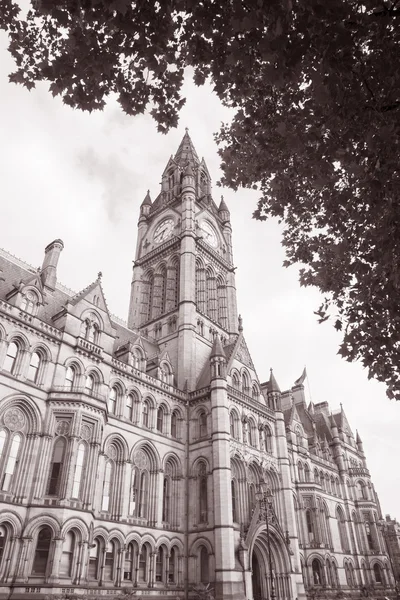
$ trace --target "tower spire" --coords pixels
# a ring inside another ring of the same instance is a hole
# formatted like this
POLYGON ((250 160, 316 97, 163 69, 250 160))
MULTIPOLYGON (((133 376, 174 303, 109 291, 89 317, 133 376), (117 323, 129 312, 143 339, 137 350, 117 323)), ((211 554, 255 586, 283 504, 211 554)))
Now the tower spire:
POLYGON ((185 128, 185 133, 174 157, 174 161, 178 164, 183 167, 188 163, 193 167, 199 165, 200 161, 189 134, 188 128, 185 128))

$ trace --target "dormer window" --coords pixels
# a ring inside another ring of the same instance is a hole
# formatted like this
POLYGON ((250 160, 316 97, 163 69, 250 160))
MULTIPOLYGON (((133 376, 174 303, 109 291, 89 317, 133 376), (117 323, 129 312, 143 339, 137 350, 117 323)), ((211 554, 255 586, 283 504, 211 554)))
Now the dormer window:
POLYGON ((38 303, 38 298, 36 294, 32 291, 30 290, 23 295, 21 304, 20 309, 30 314, 34 314, 36 310, 36 307, 38 303))

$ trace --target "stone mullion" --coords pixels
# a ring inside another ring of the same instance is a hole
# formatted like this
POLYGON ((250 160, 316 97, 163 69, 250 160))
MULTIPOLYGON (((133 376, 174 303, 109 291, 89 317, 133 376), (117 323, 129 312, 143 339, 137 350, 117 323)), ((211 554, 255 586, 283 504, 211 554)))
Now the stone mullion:
POLYGON ((16 565, 15 564, 18 554, 16 551, 17 541, 18 543, 19 538, 15 537, 11 537, 10 542, 8 548, 8 552, 5 567, 1 577, 2 580, 6 582, 8 578, 10 573, 14 574, 16 565))
POLYGON ((115 492, 113 495, 115 500, 114 505, 114 509, 113 513, 116 518, 120 519, 124 513, 123 510, 123 506, 124 496, 123 492, 125 487, 126 461, 122 461, 117 463, 117 467, 118 479, 117 483, 115 487, 115 492))
POLYGON ((54 538, 53 555, 51 561, 51 570, 48 576, 48 581, 55 583, 59 581, 59 573, 60 561, 62 553, 62 548, 64 540, 61 538, 54 538))
POLYGON ((198 309, 200 312, 205 313, 206 311, 206 300, 205 269, 201 268, 196 270, 197 290, 197 296, 196 300, 198 309))
POLYGON ((172 310, 176 307, 176 295, 177 275, 177 271, 175 266, 169 266, 167 269, 167 276, 166 291, 165 312, 168 312, 172 310))
POLYGON ((121 587, 122 579, 123 569, 125 558, 125 554, 126 550, 125 546, 118 550, 117 574, 115 585, 118 587, 121 587))
POLYGON ((156 318, 162 314, 162 306, 163 300, 162 296, 163 292, 163 274, 158 273, 154 275, 154 287, 152 309, 152 319, 156 318))
POLYGON ((70 436, 68 442, 67 450, 64 457, 65 463, 63 471, 63 480, 60 485, 61 489, 59 495, 60 498, 65 499, 69 499, 72 494, 72 486, 74 474, 75 465, 75 461, 77 454, 77 450, 78 444, 80 440, 77 436, 70 436))
POLYGON ((136 556, 136 563, 134 569, 134 574, 133 587, 137 587, 138 583, 139 564, 141 551, 141 549, 138 545, 138 548, 136 556))
POLYGON ((129 512, 130 492, 132 464, 129 460, 124 463, 124 471, 122 489, 121 507, 120 508, 121 514, 125 519, 129 512))
POLYGON ((155 574, 156 570, 155 566, 157 554, 156 552, 151 552, 149 558, 149 570, 148 587, 152 588, 154 587, 155 579, 155 574))
POLYGON ((207 278, 207 314, 213 321, 217 321, 217 296, 216 279, 213 275, 207 278))
POLYGON ((93 442, 88 445, 88 455, 87 460, 84 466, 82 475, 83 479, 82 488, 82 500, 85 508, 88 508, 93 505, 93 496, 96 479, 98 456, 99 443, 93 442))
POLYGON ((226 286, 222 284, 218 284, 218 321, 223 328, 227 329, 227 305, 226 286))
POLYGON ((33 495, 34 498, 42 499, 45 494, 48 478, 50 461, 51 457, 53 436, 44 434, 42 438, 42 442, 39 448, 39 462, 37 470, 37 477, 35 482, 33 482, 34 486, 33 495))
POLYGON ((31 556, 31 552, 29 550, 32 544, 33 539, 30 537, 21 537, 21 551, 18 564, 16 569, 17 575, 16 577, 17 581, 28 581, 28 575, 27 571, 28 569, 31 556))
POLYGON ((104 479, 106 460, 106 456, 102 453, 100 453, 98 463, 98 474, 97 485, 95 486, 94 495, 93 506, 94 510, 100 511, 102 510, 103 492, 104 479))
POLYGON ((15 497, 21 499, 32 489, 32 480, 36 471, 35 462, 37 455, 35 451, 35 443, 39 438, 39 434, 28 434, 26 443, 22 451, 22 459, 17 470, 14 491, 15 497))
POLYGON ((73 584, 78 585, 80 584, 82 573, 82 568, 85 558, 85 545, 87 545, 87 542, 79 542, 78 547, 78 555, 74 564, 71 580, 73 584))

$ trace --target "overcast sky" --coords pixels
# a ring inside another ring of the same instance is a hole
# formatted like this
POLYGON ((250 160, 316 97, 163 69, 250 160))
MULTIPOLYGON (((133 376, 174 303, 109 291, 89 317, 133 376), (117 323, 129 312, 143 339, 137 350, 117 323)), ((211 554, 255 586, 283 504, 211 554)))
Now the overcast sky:
POLYGON ((50 95, 44 85, 30 92, 7 82, 13 64, 6 51, 5 36, 0 37, 0 128, 2 141, 0 162, 2 247, 36 267, 42 264, 44 247, 57 237, 66 244, 59 263, 59 280, 77 292, 97 278, 98 271, 103 271, 103 285, 110 311, 126 320, 140 204, 149 188, 153 200, 158 193, 161 175, 170 155, 175 153, 187 126, 199 156, 204 156, 214 183, 213 196, 217 204, 222 193, 231 212, 239 312, 243 318, 245 338, 261 381, 268 379, 271 366, 282 390, 289 389, 307 366, 306 395, 315 402, 328 401, 333 410, 342 403, 353 431, 358 430, 363 440, 369 468, 381 501, 382 512, 400 517, 397 498, 400 494, 400 472, 396 466, 400 452, 399 419, 400 404, 387 400, 384 386, 369 380, 361 365, 347 363, 337 356, 340 337, 329 323, 318 325, 313 311, 319 306, 320 297, 316 290, 299 288, 297 269, 282 267, 284 256, 280 243, 280 228, 276 222, 261 223, 251 219, 257 200, 257 192, 223 190, 214 184, 220 176, 218 154, 212 135, 229 116, 208 87, 197 88, 188 82, 186 86, 187 105, 182 112, 179 128, 164 136, 157 133, 156 126, 150 117, 125 117, 116 104, 111 103, 104 112, 91 115, 72 110, 50 95))

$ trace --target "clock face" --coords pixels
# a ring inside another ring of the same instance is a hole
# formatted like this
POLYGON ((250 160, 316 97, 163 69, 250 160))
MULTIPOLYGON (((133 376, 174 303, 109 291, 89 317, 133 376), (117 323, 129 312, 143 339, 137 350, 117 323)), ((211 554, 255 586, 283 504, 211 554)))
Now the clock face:
POLYGON ((158 244, 164 241, 169 238, 172 234, 175 225, 173 218, 167 218, 158 225, 155 230, 153 238, 154 242, 158 244))
POLYGON ((207 242, 208 244, 214 248, 218 248, 218 242, 217 235, 214 229, 210 224, 208 221, 203 220, 200 224, 200 228, 202 233, 203 240, 207 242))

